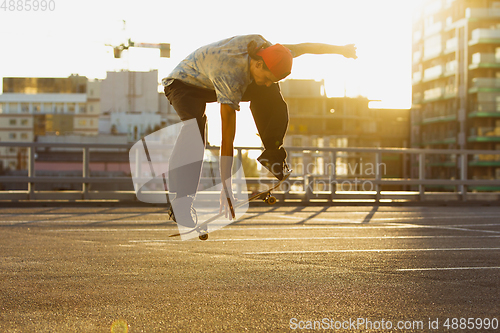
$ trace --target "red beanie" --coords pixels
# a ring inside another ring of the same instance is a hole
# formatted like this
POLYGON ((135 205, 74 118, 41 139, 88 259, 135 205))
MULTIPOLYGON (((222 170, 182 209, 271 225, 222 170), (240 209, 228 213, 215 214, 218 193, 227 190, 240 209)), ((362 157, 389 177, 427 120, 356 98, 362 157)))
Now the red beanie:
POLYGON ((279 44, 276 44, 259 51, 257 55, 262 57, 266 65, 274 76, 280 80, 284 78, 290 74, 292 67, 293 57, 289 49, 279 44))

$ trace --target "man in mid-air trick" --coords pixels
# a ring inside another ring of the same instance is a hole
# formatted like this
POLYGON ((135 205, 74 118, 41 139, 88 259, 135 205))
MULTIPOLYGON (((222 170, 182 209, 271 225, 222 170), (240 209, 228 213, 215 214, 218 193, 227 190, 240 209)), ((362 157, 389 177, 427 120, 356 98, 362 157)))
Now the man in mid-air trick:
POLYGON ((288 108, 281 94, 278 82, 290 74, 293 58, 306 54, 338 54, 348 58, 356 59, 356 47, 352 44, 341 46, 318 43, 306 43, 286 45, 272 44, 259 35, 245 35, 228 38, 199 48, 182 61, 177 66, 162 82, 165 88, 165 94, 183 122, 195 119, 203 144, 198 148, 190 146, 191 161, 197 161, 177 167, 172 166, 186 155, 186 147, 180 143, 189 141, 193 132, 182 128, 170 158, 168 177, 168 191, 177 194, 171 205, 171 215, 176 222, 191 229, 197 226, 191 213, 193 201, 199 184, 202 166, 205 137, 205 129, 207 118, 205 112, 206 103, 215 102, 220 103, 222 133, 220 167, 221 180, 224 185, 220 197, 220 210, 230 217, 228 200, 234 202, 231 183, 231 173, 234 141, 236 128, 236 115, 241 101, 250 101, 250 108, 258 131, 264 147, 264 152, 256 159, 280 181, 287 173, 286 154, 283 143, 288 124, 288 108))

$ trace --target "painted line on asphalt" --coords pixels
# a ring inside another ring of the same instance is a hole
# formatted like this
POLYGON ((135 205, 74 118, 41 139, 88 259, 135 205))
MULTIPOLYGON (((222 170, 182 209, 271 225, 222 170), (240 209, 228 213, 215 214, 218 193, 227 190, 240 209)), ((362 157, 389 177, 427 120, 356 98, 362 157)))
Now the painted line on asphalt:
MULTIPOLYGON (((250 221, 267 222, 276 222, 277 219, 288 220, 307 220, 306 223, 315 222, 345 223, 366 225, 376 223, 394 223, 408 221, 446 219, 468 219, 477 218, 486 219, 493 218, 497 219, 499 215, 483 216, 478 215, 446 216, 437 216, 423 217, 419 216, 409 217, 379 218, 373 218, 368 222, 361 218, 357 219, 341 218, 308 218, 308 216, 299 216, 279 215, 272 219, 259 219, 258 217, 267 213, 252 213, 243 215, 242 218, 251 217, 250 221)), ((109 218, 110 215, 103 214, 101 215, 109 219, 98 219, 101 214, 97 215, 92 215, 94 219, 60 220, 64 217, 68 218, 72 215, 76 217, 82 214, 54 214, 52 219, 46 215, 41 215, 38 219, 36 214, 30 214, 30 220, 16 220, 0 221, 0 225, 4 225, 34 223, 105 223, 110 222, 133 223, 141 222, 144 223, 152 223, 165 222, 165 219, 133 219, 121 220, 119 216, 115 215, 111 218, 109 218), (54 221, 55 217, 59 220, 54 221)), ((449 226, 481 226, 478 224, 469 224, 465 225, 455 224, 449 226)), ((154 214, 143 214, 149 217, 158 215, 164 217, 165 214, 152 213, 154 214)), ((202 220, 211 215, 200 214, 198 219, 202 220)), ((489 223, 483 225, 496 226, 500 225, 496 223, 489 223)), ((125 218, 130 218, 129 214, 123 214, 125 218)))
MULTIPOLYGON (((372 239, 461 239, 484 238, 500 238, 500 235, 489 235, 487 236, 351 236, 335 236, 327 237, 329 236, 321 237, 294 237, 272 238, 237 238, 227 239, 229 238, 221 239, 209 239, 209 241, 216 242, 229 242, 252 241, 292 241, 315 240, 338 240, 361 239, 371 240, 372 239)), ((129 240, 129 242, 134 243, 168 242, 177 241, 170 239, 148 239, 146 240, 129 240)))
POLYGON ((500 267, 445 267, 439 268, 435 267, 437 268, 423 268, 403 269, 397 269, 396 271, 406 272, 417 271, 439 271, 458 270, 479 270, 496 269, 500 269, 500 267))
MULTIPOLYGON (((267 227, 252 227, 252 224, 238 224, 230 225, 218 231, 227 230, 233 231, 238 230, 244 231, 247 230, 316 230, 355 229, 359 230, 374 229, 434 229, 453 230, 466 231, 483 232, 500 234, 500 231, 470 229, 453 227, 456 225, 441 225, 437 226, 429 225, 403 224, 394 223, 379 225, 360 225, 356 224, 351 226, 328 225, 312 226, 307 224, 298 226, 294 224, 285 224, 281 226, 267 227)), ((171 223, 162 228, 104 228, 82 228, 60 229, 52 229, 46 230, 52 232, 113 232, 120 231, 124 232, 137 231, 168 231, 177 226, 171 223)), ((478 224, 477 226, 491 226, 491 224, 478 224)))
MULTIPOLYGON (((416 228, 424 228, 435 229, 454 230, 472 232, 480 232, 489 233, 500 234, 500 231, 491 230, 475 229, 471 229, 467 228, 459 227, 461 225, 424 225, 412 224, 390 223, 390 225, 409 226, 413 226, 416 228)), ((478 226, 480 225, 476 225, 474 226, 478 226)))
MULTIPOLYGON (((301 226, 294 226, 286 225, 278 227, 252 227, 251 224, 246 225, 242 224, 239 224, 235 226, 230 225, 219 230, 217 232, 226 231, 244 231, 251 230, 249 231, 264 230, 333 230, 342 229, 346 230, 353 229, 359 230, 374 229, 432 229, 432 226, 425 226, 425 227, 414 225, 388 225, 372 226, 365 225, 347 226, 309 226, 305 225, 301 226)), ((167 225, 163 228, 82 228, 60 229, 49 229, 48 232, 58 232, 62 233, 67 232, 115 232, 119 231, 123 232, 144 231, 146 232, 151 231, 172 231, 170 230, 177 227, 173 224, 167 225)), ((445 228, 436 228, 439 229, 447 229, 445 228)))
POLYGON ((419 248, 413 249, 369 249, 347 250, 304 250, 284 251, 262 252, 245 252, 242 254, 251 255, 262 255, 285 254, 305 254, 328 253, 355 253, 378 252, 426 252, 449 251, 491 251, 500 250, 500 248, 419 248))

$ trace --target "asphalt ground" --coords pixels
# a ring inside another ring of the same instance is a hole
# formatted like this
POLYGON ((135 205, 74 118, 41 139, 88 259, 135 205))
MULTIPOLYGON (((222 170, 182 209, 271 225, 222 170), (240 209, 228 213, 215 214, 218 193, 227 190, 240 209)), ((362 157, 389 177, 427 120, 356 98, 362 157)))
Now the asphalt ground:
POLYGON ((440 332, 471 332, 500 331, 500 207, 355 207, 310 207, 276 206, 252 207, 239 221, 211 234, 207 242, 196 239, 185 241, 167 236, 177 231, 176 226, 165 220, 165 209, 156 207, 60 207, 0 208, 0 332, 228 332, 327 331, 440 332))

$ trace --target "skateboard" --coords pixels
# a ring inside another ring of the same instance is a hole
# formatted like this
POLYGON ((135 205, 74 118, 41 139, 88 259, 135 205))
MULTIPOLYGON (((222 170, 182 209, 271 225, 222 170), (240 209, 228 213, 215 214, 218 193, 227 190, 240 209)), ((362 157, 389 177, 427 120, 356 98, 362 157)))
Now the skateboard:
MULTIPOLYGON (((234 209, 241 207, 256 199, 260 199, 270 205, 274 205, 277 201, 275 197, 270 193, 280 186, 283 182, 287 180, 291 173, 291 169, 279 182, 270 188, 264 191, 257 193, 253 195, 248 199, 244 201, 233 206, 228 199, 228 201, 233 218, 235 217, 234 213, 234 209)), ((194 231, 198 232, 200 240, 208 240, 208 223, 212 222, 225 215, 224 211, 223 213, 219 213, 209 218, 205 221, 188 232, 169 235, 169 237, 175 237, 188 234, 194 232, 194 231)))

